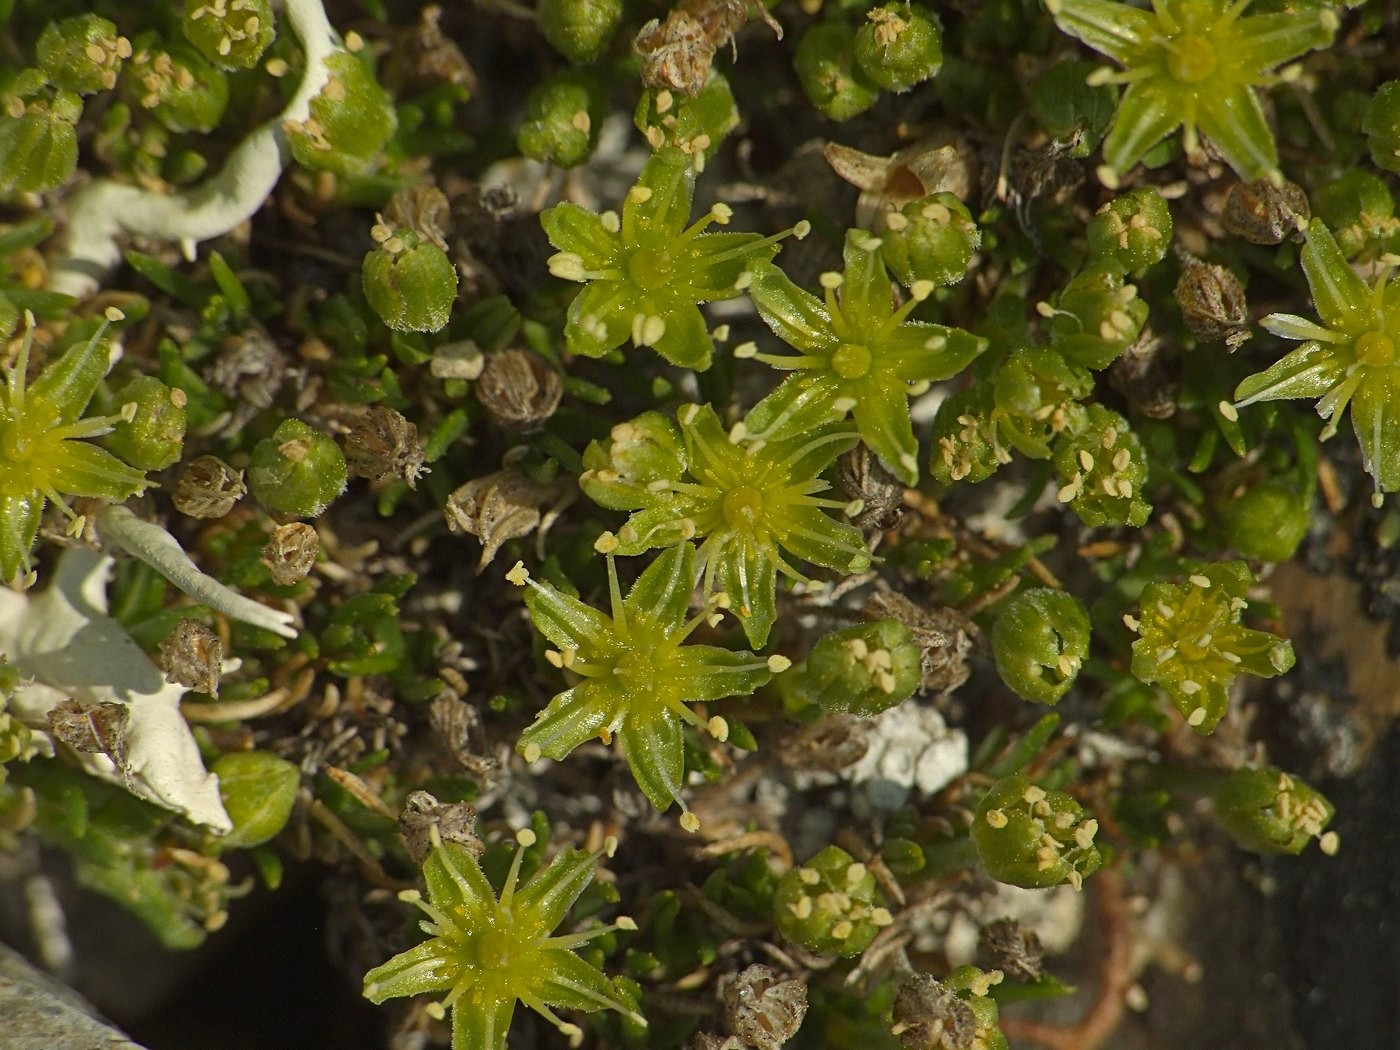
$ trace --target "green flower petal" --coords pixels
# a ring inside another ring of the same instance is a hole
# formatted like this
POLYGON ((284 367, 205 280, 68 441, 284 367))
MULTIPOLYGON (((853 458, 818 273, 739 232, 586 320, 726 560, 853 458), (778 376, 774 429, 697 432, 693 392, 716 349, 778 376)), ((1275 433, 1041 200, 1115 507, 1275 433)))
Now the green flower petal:
POLYGON ((844 274, 838 293, 842 316, 851 328, 853 340, 857 332, 866 337, 880 328, 891 316, 892 283, 879 249, 881 241, 865 230, 849 229, 843 247, 844 274))
POLYGON ((834 377, 819 373, 798 372, 785 380, 755 406, 746 416, 745 423, 750 436, 772 442, 780 441, 791 435, 805 435, 838 419, 844 419, 845 413, 836 413, 831 404, 840 394, 834 377))
POLYGON ((1240 20, 1238 38, 1230 57, 1231 62, 1257 76, 1309 51, 1330 45, 1337 29, 1337 15, 1330 10, 1255 15, 1240 20))
POLYGON ((686 611, 696 583, 696 557, 693 545, 683 542, 655 558, 638 579, 623 603, 629 618, 646 618, 654 628, 669 634, 678 630, 686 619, 686 611))
POLYGON ((919 322, 906 322, 886 337, 882 347, 882 360, 890 362, 896 375, 904 381, 944 381, 959 373, 988 347, 988 340, 958 328, 919 322))
POLYGON ((703 315, 696 305, 681 298, 676 300, 665 312, 660 314, 665 325, 664 332, 652 345, 656 352, 673 365, 703 371, 709 368, 713 354, 713 344, 703 315))
POLYGON ((750 644, 756 648, 765 644, 776 617, 775 593, 777 568, 774 559, 745 535, 734 535, 715 556, 714 576, 717 587, 729 596, 731 610, 739 619, 750 644))
POLYGON ((1327 326, 1355 336, 1369 330, 1373 320, 1370 304, 1370 291, 1347 262, 1332 234, 1321 220, 1313 218, 1306 233, 1307 243, 1301 254, 1301 260, 1318 313, 1327 326))
POLYGON ((560 649, 593 649, 605 644, 612 633, 612 622, 607 616, 572 596, 564 594, 551 586, 532 582, 524 597, 537 630, 560 649))
POLYGON ((1400 491, 1400 366, 1371 367, 1351 400, 1352 420, 1367 471, 1374 479, 1381 492, 1400 491))
POLYGON ((611 728, 617 717, 616 704, 605 686, 597 681, 587 681, 557 695, 520 737, 517 749, 522 751, 531 744, 538 746, 542 755, 560 761, 582 743, 599 736, 602 730, 611 728))
POLYGON ((741 293, 735 284, 753 262, 770 260, 780 248, 776 242, 761 243, 765 239, 757 233, 729 233, 708 233, 698 236, 686 246, 682 261, 678 265, 677 288, 681 295, 694 301, 706 301, 733 298, 741 293))
POLYGON ((1203 92, 1199 97, 1196 118, 1199 129, 1206 134, 1231 167, 1244 179, 1264 178, 1277 170, 1278 158, 1273 136, 1254 91, 1244 86, 1237 86, 1234 90, 1222 92, 1203 92))
POLYGON ((453 1011, 452 1020, 452 1050, 505 1050, 506 1040, 517 1001, 513 998, 508 1000, 493 999, 485 1002, 475 1002, 461 1001, 453 1011))
POLYGON ((626 527, 620 531, 617 553, 623 556, 633 556, 648 550, 682 543, 689 538, 684 509, 674 498, 668 498, 662 505, 640 511, 629 518, 626 527))
POLYGON ((1116 0, 1047 0, 1046 6, 1062 31, 1080 40, 1093 49, 1113 58, 1123 65, 1132 65, 1157 30, 1156 20, 1147 12, 1134 9, 1116 0))
POLYGON ((546 949, 542 956, 540 970, 545 976, 537 989, 540 999, 551 1006, 593 1012, 607 1008, 630 1014, 612 981, 596 968, 569 952, 556 949, 546 949))
POLYGON ((635 244, 643 232, 656 231, 679 235, 689 221, 695 176, 692 161, 675 147, 668 147, 651 154, 636 184, 626 197, 621 218, 621 241, 626 244, 635 244))
POLYGON ((141 491, 148 486, 144 473, 129 466, 110 453, 93 445, 75 441, 52 442, 38 454, 43 457, 46 476, 56 490, 70 495, 122 499, 141 491))
MULTIPOLYGON (((533 922, 538 933, 543 934, 553 930, 562 923, 568 911, 592 880, 597 860, 597 855, 571 848, 563 850, 545 867, 541 869, 515 894, 515 911, 518 919, 526 924, 533 922)), ((581 963, 571 952, 558 952, 551 955, 562 955, 581 963)))
POLYGON ((1103 144, 1103 155, 1107 164, 1117 172, 1125 172, 1133 166, 1155 145, 1181 125, 1185 115, 1183 101, 1176 93, 1170 93, 1155 81, 1145 81, 1130 85, 1121 100, 1111 129, 1103 144))
POLYGON ((446 991, 453 985, 461 973, 460 966, 455 958, 456 948, 443 938, 432 938, 396 956, 365 974, 363 995, 377 1005, 391 998, 446 991))
POLYGON ((0 496, 0 585, 13 581, 18 573, 29 564, 29 555, 35 541, 46 499, 41 493, 31 492, 0 496))
POLYGON ((565 333, 567 350, 574 355, 596 358, 619 346, 631 337, 632 318, 641 310, 641 297, 632 286, 621 282, 596 281, 581 290, 570 305, 565 333))
POLYGON ((909 414, 907 396, 902 385, 870 383, 863 385, 852 413, 862 439, 880 458, 886 467, 908 486, 917 482, 917 444, 909 414))
POLYGON ((57 410, 62 423, 72 423, 80 417, 108 369, 111 353, 109 343, 95 336, 85 342, 71 347, 56 361, 47 366, 28 389, 28 397, 45 400, 57 410))
POLYGON ((581 258, 586 269, 597 270, 615 265, 621 244, 618 234, 606 230, 600 215, 570 202, 564 202, 540 213, 541 223, 552 244, 562 251, 572 252, 581 258))
POLYGON ((637 784, 656 809, 664 811, 675 801, 681 788, 683 772, 683 739, 680 719, 668 711, 651 717, 633 715, 620 728, 618 739, 637 784))
POLYGON ((749 268, 754 277, 749 293, 763 320, 780 339, 804 353, 829 353, 839 343, 832 329, 831 318, 824 304, 814 296, 801 289, 788 278, 785 273, 772 263, 762 263, 749 268))
POLYGON ((747 650, 737 652, 710 646, 695 645, 681 648, 667 666, 667 672, 676 683, 676 692, 690 702, 706 702, 747 695, 766 683, 773 676, 764 663, 747 650))
POLYGON ((496 895, 480 868, 474 856, 464 847, 457 843, 448 841, 431 853, 424 864, 424 874, 430 901, 438 908, 455 913, 461 912, 474 923, 486 922, 495 905, 496 895))
POLYGON ((784 549, 807 562, 847 573, 863 572, 870 567, 871 559, 859 529, 848 523, 840 522, 813 507, 794 507, 789 510, 783 521, 783 530, 779 541, 784 549))
POLYGON ((1335 348, 1322 343, 1310 342, 1298 347, 1265 371, 1249 377, 1242 381, 1235 390, 1235 405, 1241 407, 1257 402, 1293 398, 1319 398, 1345 378, 1347 362, 1339 356, 1335 348))

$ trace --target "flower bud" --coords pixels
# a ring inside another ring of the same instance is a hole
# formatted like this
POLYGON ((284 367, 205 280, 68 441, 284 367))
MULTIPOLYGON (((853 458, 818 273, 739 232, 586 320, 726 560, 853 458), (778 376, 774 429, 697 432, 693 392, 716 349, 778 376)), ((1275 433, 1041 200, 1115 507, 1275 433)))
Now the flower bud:
POLYGON ((446 327, 457 292, 457 271, 446 252, 407 229, 392 231, 382 224, 374 227, 379 246, 366 254, 362 267, 362 285, 366 299, 386 326, 398 332, 436 332, 446 327))
POLYGON ((922 654, 909 629, 897 619, 887 618, 829 633, 817 642, 806 661, 801 684, 804 695, 827 711, 873 716, 908 699, 919 686, 922 675, 922 654))
POLYGON ((1138 527, 1145 523, 1152 507, 1140 498, 1147 481, 1148 471, 1144 448, 1124 417, 1098 404, 1087 406, 1082 422, 1071 432, 1066 430, 1056 442, 1053 459, 1057 472, 1064 483, 1057 493, 1058 501, 1069 505, 1086 525, 1093 527, 1125 524, 1138 527))
MULTIPOLYGON (((75 171, 78 153, 76 123, 82 113, 82 101, 76 94, 60 90, 51 94, 41 86, 30 95, 22 96, 12 80, 5 101, 5 110, 0 113, 0 195, 43 192, 63 184, 75 171)), ((15 81, 23 79, 23 72, 15 81)))
POLYGON ((1335 852, 1336 837, 1324 833, 1336 810, 1322 794, 1301 780, 1276 768, 1266 767, 1258 769, 1243 768, 1234 771, 1215 797, 1216 814, 1221 823, 1242 848, 1260 853, 1299 854, 1311 840, 1318 838, 1325 852, 1335 852))
POLYGON ((1229 544, 1242 555, 1263 561, 1280 562, 1290 560, 1307 533, 1311 517, 1311 498, 1283 479, 1265 478, 1241 491, 1232 489, 1217 501, 1217 507, 1229 544))
POLYGON ((138 469, 149 471, 161 470, 178 461, 181 456, 186 428, 185 391, 171 388, 154 376, 135 378, 118 392, 116 399, 124 418, 105 439, 106 448, 138 469))
POLYGON ((299 164, 311 170, 327 170, 342 174, 357 174, 370 166, 396 129, 396 115, 389 97, 360 58, 346 51, 335 51, 325 60, 329 77, 319 94, 310 101, 308 117, 301 121, 287 123, 286 128, 294 157, 299 164))
POLYGON ((855 63, 855 32, 841 20, 816 23, 805 33, 797 47, 794 62, 799 81, 809 100, 824 116, 837 121, 849 120, 870 108, 878 97, 879 89, 855 63))
POLYGON ((1121 272, 1138 272, 1160 261, 1171 245, 1173 224, 1167 203, 1155 188, 1143 187, 1131 191, 1103 205, 1090 221, 1087 230, 1088 243, 1096 265, 1110 266, 1121 272))
POLYGON ((1053 706, 1069 690, 1087 656, 1090 637, 1090 623, 1083 607, 1071 594, 1046 588, 1036 588, 1015 594, 998 616, 993 628, 992 645, 998 672, 1009 687, 1024 699, 1053 706))
POLYGON ((517 148, 525 157, 566 168, 577 166, 589 158, 597 144, 599 132, 606 114, 607 94, 605 86, 595 74, 582 69, 566 69, 535 88, 527 98, 524 119, 517 133, 517 148))
POLYGON ((881 252, 891 271, 907 289, 921 279, 940 286, 955 284, 963 278, 974 254, 980 245, 981 235, 965 205, 950 193, 935 193, 885 216, 886 229, 881 238, 881 252))
POLYGON ((269 0, 185 0, 182 26, 186 38, 211 62, 224 69, 248 69, 254 67, 274 38, 275 32, 273 9, 269 0))
POLYGON ((36 62, 56 88, 84 95, 114 88, 124 60, 132 56, 131 42, 118 33, 114 22, 94 14, 81 14, 49 24, 40 35, 35 47, 36 62))
POLYGON ((600 57, 610 41, 621 20, 623 9, 623 0, 541 0, 538 10, 539 24, 545 38, 553 47, 571 61, 581 63, 591 62, 600 57))
POLYGON ((1070 361, 1091 369, 1102 369, 1109 365, 1137 340, 1148 313, 1147 304, 1138 298, 1136 286, 1123 283, 1123 278, 1110 267, 1095 265, 1075 276, 1062 290, 1046 324, 1052 345, 1070 361))
POLYGON ((254 497, 271 512, 299 517, 316 517, 347 487, 347 470, 345 457, 334 440, 299 420, 287 419, 280 424, 271 436, 258 442, 253 449, 248 472, 249 486, 254 497))
POLYGON ((1400 80, 1391 80, 1381 85, 1374 93, 1361 127, 1367 136, 1371 156, 1376 165, 1388 171, 1400 172, 1400 80))
POLYGON ((183 40, 163 41, 154 32, 138 37, 134 44, 134 54, 127 65, 123 77, 126 92, 134 104, 150 112, 169 132, 209 132, 222 120, 227 105, 229 88, 226 75, 202 56, 193 46, 183 40))
POLYGON ((1078 890, 1084 879, 1099 868, 1103 859, 1093 840, 1098 830, 1098 821, 1084 816, 1083 807, 1066 792, 1046 790, 1032 783, 1025 773, 1015 773, 995 783, 979 805, 969 833, 986 870, 998 881, 1026 888, 1042 888, 1068 883, 1078 890))
POLYGON ((942 45, 940 29, 929 11, 907 3, 891 3, 868 11, 867 22, 856 31, 854 46, 855 58, 860 67, 873 82, 891 92, 903 92, 936 75, 942 64, 942 45))
POLYGON ((857 863, 845 850, 833 845, 825 848, 806 863, 785 873, 779 881, 774 896, 775 919, 780 932, 804 949, 819 954, 846 957, 857 955, 868 947, 880 929, 892 921, 891 913, 878 905, 879 897, 875 879, 865 864, 857 863))

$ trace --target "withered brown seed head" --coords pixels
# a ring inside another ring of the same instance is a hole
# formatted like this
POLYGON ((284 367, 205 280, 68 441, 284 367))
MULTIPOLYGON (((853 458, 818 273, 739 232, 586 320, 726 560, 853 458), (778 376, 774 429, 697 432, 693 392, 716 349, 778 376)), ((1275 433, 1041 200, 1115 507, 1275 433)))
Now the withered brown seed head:
POLYGON ((1044 949, 1036 933, 1021 923, 1009 918, 1001 918, 987 924, 980 929, 979 945, 991 958, 992 967, 1001 970, 1013 978, 1024 981, 1037 981, 1042 974, 1044 949))
POLYGON ((424 450, 415 425, 391 407, 377 403, 349 424, 342 444, 348 465, 353 472, 377 485, 401 476, 412 489, 425 470, 423 463, 424 450))
POLYGON ((961 611, 951 608, 926 608, 892 589, 873 593, 860 611, 869 620, 895 618, 905 625, 922 652, 922 688, 942 696, 948 695, 965 683, 971 674, 970 659, 982 640, 981 631, 974 622, 961 611))
POLYGON ((477 813, 473 807, 465 803, 441 803, 427 791, 418 790, 410 793, 399 819, 399 833, 405 849, 416 863, 423 864, 433 847, 430 828, 437 827, 441 841, 458 843, 479 858, 486 848, 475 830, 477 813))
POLYGON ((211 455, 203 455, 194 460, 184 469, 176 483, 172 499, 177 510, 192 517, 210 519, 224 517, 247 491, 242 471, 235 470, 221 459, 211 455))
POLYGON ((1237 183, 1229 192, 1221 216, 1221 224, 1227 232, 1254 244, 1265 245, 1279 244, 1287 237, 1299 234, 1311 217, 1310 204, 1302 188, 1288 180, 1278 187, 1266 178, 1248 183, 1237 183))
POLYGON ((1223 340, 1231 352, 1250 337, 1248 308, 1244 290, 1238 278, 1225 267, 1193 260, 1185 265, 1174 291, 1184 321, 1192 333, 1204 341, 1223 340))
POLYGON ((838 459, 838 485, 849 500, 860 500, 863 505, 861 511, 852 518, 852 523, 863 530, 882 531, 893 527, 902 516, 904 485, 880 463, 878 457, 862 442, 838 459))
POLYGON ((696 95, 704 86, 717 48, 707 35, 704 23, 683 10, 672 10, 664 23, 654 19, 644 25, 635 39, 635 47, 641 58, 641 75, 644 85, 654 90, 670 90, 688 96, 696 95))
POLYGON ((810 725, 798 730, 785 737, 778 746, 778 756, 783 763, 793 769, 835 773, 854 765, 862 759, 869 749, 870 720, 846 714, 831 714, 810 725))
POLYGON ((540 507, 551 497, 550 491, 518 471, 507 469, 466 482, 451 494, 444 508, 444 514, 449 530, 464 532, 480 539, 483 548, 477 571, 481 571, 492 561, 504 542, 529 535, 540 525, 542 518, 540 507))
POLYGON ((914 973, 907 978, 897 993, 894 1006, 891 1030, 907 1050, 972 1050, 976 1042, 977 1022, 971 1008, 951 990, 927 974, 914 973))
POLYGON ((384 221, 389 227, 410 229, 443 250, 448 251, 447 239, 452 229, 452 209, 447 197, 434 183, 423 181, 395 192, 382 212, 384 221))
POLYGON ((121 771, 125 772, 127 749, 126 735, 130 719, 130 710, 126 705, 114 702, 104 702, 86 707, 74 697, 57 703, 48 713, 47 718, 51 735, 79 753, 106 754, 121 771))
POLYGON ((758 1050, 780 1050, 800 1027, 807 1011, 807 989, 804 981, 792 979, 782 980, 776 970, 766 965, 755 963, 736 975, 723 989, 726 1018, 733 1033, 748 1046, 758 1050))
POLYGON ((181 619, 175 628, 160 644, 160 662, 168 681, 217 697, 223 658, 223 646, 217 634, 207 627, 191 619, 181 619))
POLYGON ((314 527, 303 522, 293 522, 276 527, 262 551, 261 562, 269 569, 273 582, 280 586, 290 586, 305 578, 315 563, 319 547, 319 539, 314 527))
POLYGON ((544 359, 526 350, 512 348, 488 356, 474 388, 478 400, 498 425, 509 430, 529 430, 539 427, 554 413, 562 396, 563 386, 561 377, 544 359))

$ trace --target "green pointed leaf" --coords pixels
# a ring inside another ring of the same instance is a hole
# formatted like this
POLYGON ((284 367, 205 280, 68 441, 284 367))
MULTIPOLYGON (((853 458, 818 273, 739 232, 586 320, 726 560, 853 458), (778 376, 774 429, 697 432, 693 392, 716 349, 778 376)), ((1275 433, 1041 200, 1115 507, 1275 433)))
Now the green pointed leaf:
POLYGON ((1312 50, 1328 46, 1333 40, 1337 26, 1337 17, 1333 11, 1324 7, 1320 10, 1306 10, 1255 15, 1239 20, 1240 34, 1231 57, 1244 69, 1257 74, 1270 70, 1312 50))
POLYGON ((635 243, 643 232, 657 231, 678 235, 684 230, 690 215, 695 175, 693 164, 679 149, 667 147, 652 154, 639 177, 637 185, 627 194, 622 215, 622 243, 627 244, 635 243), (638 193, 638 186, 645 191, 638 193))
POLYGON ((1383 492, 1400 491, 1400 367, 1388 366, 1368 369, 1368 374, 1358 388, 1351 402, 1352 421, 1361 449, 1366 471, 1374 478, 1379 490, 1383 492))
POLYGON ((1341 382, 1346 372, 1346 364, 1332 347, 1311 341, 1292 351, 1265 371, 1246 378, 1237 387, 1234 395, 1237 407, 1257 402, 1293 398, 1318 398, 1341 382))
POLYGON ((124 499, 146 488, 148 484, 144 473, 129 466, 105 450, 84 442, 68 440, 48 443, 41 454, 44 458, 44 470, 51 483, 58 491, 75 496, 101 497, 116 500, 124 499))
POLYGON ((1093 49, 1113 58, 1123 65, 1131 65, 1153 38, 1157 30, 1156 19, 1149 13, 1129 7, 1118 0, 1049 0, 1046 6, 1062 31, 1080 40, 1093 49))
POLYGON ((16 494, 0 495, 0 585, 13 581, 19 572, 29 564, 29 555, 35 541, 46 498, 40 493, 32 491, 16 494))
MULTIPOLYGON (((562 923, 568 911, 593 878, 597 860, 596 856, 587 852, 570 848, 562 851, 545 867, 541 869, 517 892, 515 910, 521 921, 534 923, 535 928, 542 934, 553 930, 562 923)), ((571 953, 562 951, 563 956, 578 961, 571 953)))
POLYGON ((683 738, 680 718, 658 714, 652 717, 635 715, 627 720, 620 729, 618 738, 635 780, 643 793, 657 810, 664 811, 674 802, 680 790, 683 773, 683 738))
POLYGON ((771 556, 742 534, 735 534, 713 557, 715 562, 714 575, 717 586, 729 596, 731 610, 740 621, 750 644, 756 648, 765 644, 776 617, 776 564, 771 556))
POLYGON ((883 356, 892 362, 899 378, 906 381, 944 381, 958 374, 988 347, 988 340, 958 328, 929 323, 907 322, 888 335, 883 356))
POLYGON ((704 233, 688 244, 688 256, 694 263, 682 279, 680 294, 694 301, 706 301, 731 298, 739 294, 735 284, 748 267, 755 262, 771 260, 778 253, 779 245, 755 233, 704 233))
POLYGON ((846 235, 843 247, 844 270, 842 283, 838 291, 842 314, 854 332, 871 332, 890 316, 892 307, 892 282, 884 263, 880 249, 880 240, 866 230, 850 229, 846 235))
POLYGON ((595 1012, 601 1009, 627 1010, 612 981, 600 971, 569 952, 546 948, 540 971, 547 975, 539 990, 540 998, 550 1006, 595 1012))
POLYGON ((814 508, 801 507, 792 509, 785 521, 780 541, 783 548, 807 562, 847 573, 863 572, 870 567, 871 559, 860 530, 847 522, 838 521, 814 508))
POLYGON ((561 649, 580 649, 597 647, 612 634, 612 624, 608 617, 574 597, 564 594, 551 586, 532 582, 524 597, 537 630, 561 649))
POLYGON ((461 913, 473 924, 486 923, 494 908, 496 896, 473 854, 459 843, 446 841, 431 852, 424 864, 423 870, 430 900, 439 908, 454 914, 461 913))
POLYGON ((665 327, 663 335, 651 345, 667 361, 676 366, 702 371, 709 369, 713 355, 713 344, 703 315, 696 305, 679 299, 667 309, 655 315, 662 317, 665 327))
POLYGON ((822 301, 798 287, 773 263, 760 263, 751 267, 750 271, 754 276, 749 294, 764 321, 780 339, 802 352, 831 352, 839 341, 833 331, 831 317, 822 301))
POLYGON ((838 396, 837 384, 829 376, 800 372, 787 378, 750 410, 744 421, 750 436, 772 442, 780 441, 791 436, 808 434, 830 424, 833 420, 844 418, 844 413, 835 412, 831 404, 838 396))
POLYGON ((677 691, 691 702, 707 702, 748 695, 771 679, 772 675, 763 661, 746 651, 737 652, 712 646, 692 645, 680 649, 673 660, 668 663, 667 669, 677 683, 677 691))
POLYGON ((434 938, 403 952, 367 973, 364 980, 364 996, 375 1004, 380 1004, 391 998, 446 991, 454 984, 460 970, 454 957, 455 947, 441 938, 434 938))
POLYGON ((581 290, 570 305, 565 333, 567 350, 574 355, 596 358, 621 345, 630 338, 633 318, 641 309, 640 295, 630 284, 619 282, 594 282, 581 290))
POLYGON ((107 340, 94 337, 69 348, 59 359, 49 364, 28 389, 29 397, 46 400, 57 409, 62 423, 72 423, 80 417, 90 401, 97 385, 107 373, 110 361, 111 349, 107 340))
POLYGON ((469 995, 452 1013, 452 1050, 505 1050, 507 1037, 517 1000, 490 999, 485 1002, 473 1001, 469 995))

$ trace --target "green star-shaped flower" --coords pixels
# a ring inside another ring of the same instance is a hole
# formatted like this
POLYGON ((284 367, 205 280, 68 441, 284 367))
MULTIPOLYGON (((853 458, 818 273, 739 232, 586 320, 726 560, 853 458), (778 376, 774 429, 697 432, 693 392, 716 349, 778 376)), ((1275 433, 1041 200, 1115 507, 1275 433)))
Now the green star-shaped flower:
POLYGON ((364 982, 364 996, 378 1005, 389 998, 447 991, 446 998, 429 1009, 437 1017, 452 1009, 452 1050, 503 1050, 517 1001, 535 1010, 568 1036, 581 1036, 581 1029, 558 1018, 551 1006, 591 1012, 613 1008, 644 1026, 646 1021, 627 1005, 609 978, 573 953, 575 948, 611 930, 637 928, 630 919, 573 934, 550 936, 591 880, 601 852, 590 854, 566 848, 522 886, 517 885, 524 848, 536 841, 529 829, 516 833, 519 844, 499 899, 472 853, 463 844, 442 841, 436 826, 430 832, 435 846, 423 866, 429 901, 411 889, 399 897, 415 904, 430 917, 421 925, 431 938, 368 972, 364 982))
POLYGON ((145 474, 85 440, 112 431, 127 415, 83 418, 83 413, 109 367, 110 349, 104 339, 106 323, 89 339, 72 347, 45 368, 31 385, 25 382, 32 340, 33 317, 26 316, 27 329, 17 359, 0 390, 0 583, 11 581, 23 566, 27 568, 44 506, 50 499, 71 516, 63 495, 124 499, 148 487, 145 474))
POLYGON ((1330 43, 1339 23, 1336 14, 1328 8, 1243 17, 1251 0, 1153 0, 1151 13, 1113 0, 1046 0, 1046 6, 1061 29, 1124 66, 1123 72, 1097 71, 1089 82, 1128 85, 1103 146, 1105 164, 1100 177, 1111 187, 1158 142, 1184 124, 1187 152, 1196 150, 1198 130, 1204 132, 1242 179, 1279 178, 1277 149, 1253 87, 1271 85, 1283 78, 1269 71, 1305 53, 1330 43))
MULTIPOLYGON (((559 649, 546 654, 549 661, 571 675, 577 684, 557 695, 522 736, 517 748, 529 762, 544 756, 560 760, 589 738, 616 739, 641 790, 658 810, 679 801, 684 770, 682 724, 685 720, 724 740, 729 730, 723 718, 700 719, 686 704, 749 694, 789 663, 781 657, 757 658, 752 653, 684 643, 689 635, 716 612, 713 603, 687 621, 686 612, 697 574, 694 548, 688 542, 663 553, 642 573, 626 598, 622 597, 612 556, 608 559, 612 612, 611 617, 545 583, 533 580, 519 564, 507 576, 513 582, 530 588, 524 597, 536 628, 559 649)), ((617 541, 605 533, 599 548, 610 553, 617 541)), ((681 821, 691 831, 699 824, 687 810, 681 821)))
POLYGON ((764 645, 776 616, 776 573, 801 581, 805 578, 783 554, 847 573, 868 569, 872 560, 858 528, 827 513, 849 509, 846 503, 818 495, 830 486, 819 475, 857 442, 856 433, 820 404, 792 402, 800 387, 785 383, 727 434, 711 406, 690 404, 679 409, 676 423, 653 411, 614 428, 609 443, 594 442, 585 453, 581 486, 595 502, 611 509, 636 511, 618 534, 618 553, 629 555, 703 538, 698 554, 708 592, 723 591, 753 646, 764 645))
POLYGON ((880 252, 881 241, 865 230, 849 230, 844 245, 845 274, 823 273, 824 301, 802 290, 771 262, 755 263, 750 293, 762 317, 778 336, 801 353, 797 356, 760 355, 750 343, 736 349, 736 356, 752 356, 780 368, 801 370, 804 374, 788 381, 800 385, 808 398, 830 405, 840 417, 851 412, 862 439, 901 480, 912 485, 917 477, 917 444, 908 410, 908 397, 933 382, 951 378, 986 348, 988 341, 957 328, 907 320, 915 307, 934 291, 931 281, 914 281, 910 299, 896 307, 891 282, 880 252))
POLYGON ((559 252, 548 260, 551 274, 587 284, 569 307, 565 336, 570 353, 596 358, 630 339, 637 347, 650 346, 672 364, 702 370, 709 367, 714 348, 698 303, 736 297, 743 292, 745 267, 757 259, 771 259, 786 233, 766 238, 754 233, 705 233, 711 223, 726 224, 732 214, 725 204, 715 204, 703 218, 688 226, 696 172, 691 158, 672 146, 654 153, 624 200, 621 216, 614 212, 595 213, 565 201, 540 216, 544 229, 559 252))
POLYGON ((1132 674, 1144 683, 1160 685, 1196 733, 1209 734, 1227 713, 1229 684, 1242 672, 1270 679, 1292 668, 1295 658, 1291 644, 1277 635, 1243 626, 1239 621, 1248 603, 1244 597, 1255 578, 1243 561, 1213 564, 1191 574, 1185 583, 1153 582, 1143 589, 1139 617, 1124 616, 1125 624, 1141 636, 1132 644, 1132 674))
POLYGON ((1235 391, 1235 409, 1260 401, 1296 398, 1318 398, 1317 413, 1329 422, 1321 437, 1332 437, 1349 405, 1366 471, 1372 475, 1376 491, 1372 501, 1379 505, 1384 493, 1400 489, 1400 357, 1400 287, 1388 281, 1396 259, 1382 269, 1370 287, 1351 269, 1331 233, 1320 220, 1312 220, 1301 260, 1322 325, 1295 315, 1273 314, 1261 320, 1264 327, 1276 335, 1305 342, 1265 371, 1244 379, 1235 391))

